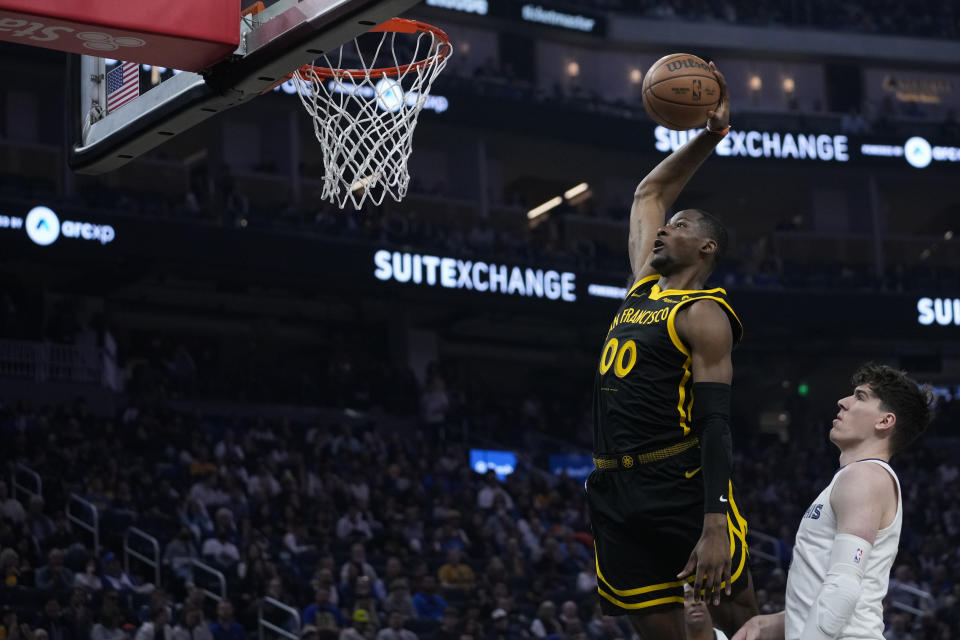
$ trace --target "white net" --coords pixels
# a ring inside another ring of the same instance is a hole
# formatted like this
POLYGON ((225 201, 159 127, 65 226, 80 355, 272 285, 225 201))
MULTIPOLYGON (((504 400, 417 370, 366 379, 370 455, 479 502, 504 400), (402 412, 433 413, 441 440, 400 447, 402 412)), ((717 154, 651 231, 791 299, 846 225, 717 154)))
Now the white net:
POLYGON ((419 31, 412 34, 387 31, 367 34, 363 49, 358 38, 342 46, 332 59, 324 53, 321 65, 299 69, 293 77, 303 104, 313 121, 314 130, 322 149, 324 168, 322 198, 342 208, 349 202, 358 211, 367 200, 379 206, 388 194, 398 202, 406 196, 410 178, 407 162, 412 150, 412 136, 420 113, 427 101, 432 83, 444 67, 450 52, 450 45, 431 31, 419 31), (367 41, 378 35, 379 43, 374 47, 367 41), (347 70, 344 64, 356 67, 347 70))

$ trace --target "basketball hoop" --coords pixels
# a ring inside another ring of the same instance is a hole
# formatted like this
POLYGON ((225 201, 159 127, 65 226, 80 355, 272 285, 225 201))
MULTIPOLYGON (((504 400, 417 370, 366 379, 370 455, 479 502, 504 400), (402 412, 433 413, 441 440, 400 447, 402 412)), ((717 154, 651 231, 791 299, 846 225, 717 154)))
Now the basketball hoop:
POLYGON ((420 113, 427 101, 432 83, 443 69, 452 50, 449 37, 439 28, 417 21, 394 18, 369 30, 381 34, 376 48, 366 47, 367 54, 361 49, 359 38, 340 47, 336 53, 322 54, 323 65, 306 65, 291 74, 302 103, 313 121, 314 131, 322 149, 324 168, 322 198, 342 208, 349 202, 359 211, 366 199, 379 206, 387 194, 399 203, 406 195, 410 177, 406 163, 412 150, 412 136, 420 113), (353 59, 359 60, 354 68, 343 68, 353 59))

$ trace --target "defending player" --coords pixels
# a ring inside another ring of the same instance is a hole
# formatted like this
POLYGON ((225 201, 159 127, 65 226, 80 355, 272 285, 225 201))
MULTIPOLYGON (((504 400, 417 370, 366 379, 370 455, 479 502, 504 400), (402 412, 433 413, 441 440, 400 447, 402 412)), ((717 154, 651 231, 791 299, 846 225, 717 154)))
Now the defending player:
POLYGON ((854 393, 838 401, 839 411, 828 436, 840 451, 840 469, 804 514, 797 532, 793 562, 788 574, 785 612, 754 617, 735 635, 733 640, 787 640, 882 639, 884 630, 882 601, 886 594, 889 576, 897 552, 902 522, 902 498, 898 478, 888 463, 892 455, 900 452, 925 430, 931 418, 930 394, 904 373, 885 366, 867 364, 853 375, 854 393))
POLYGON ((730 481, 731 441, 728 422, 732 373, 731 350, 742 334, 741 324, 721 289, 705 289, 706 282, 728 242, 723 225, 709 213, 695 209, 679 211, 664 225, 664 214, 696 171, 729 130, 729 100, 725 80, 711 62, 721 88, 720 102, 701 132, 659 164, 638 184, 630 216, 629 251, 635 281, 608 331, 594 383, 595 470, 587 480, 587 495, 595 537, 599 591, 605 614, 628 615, 643 640, 674 640, 684 637, 683 583, 693 582, 696 596, 711 599, 715 623, 729 634, 757 612, 747 561, 746 523, 736 506, 730 481), (721 591, 734 598, 721 598, 721 591))

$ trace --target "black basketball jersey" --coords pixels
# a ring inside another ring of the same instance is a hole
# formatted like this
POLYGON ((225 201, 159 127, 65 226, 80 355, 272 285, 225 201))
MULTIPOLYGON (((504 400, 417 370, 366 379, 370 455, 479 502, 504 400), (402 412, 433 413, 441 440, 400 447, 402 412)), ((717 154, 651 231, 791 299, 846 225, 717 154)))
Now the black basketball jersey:
POLYGON ((706 290, 661 290, 657 284, 660 275, 652 275, 633 285, 609 327, 595 379, 594 403, 594 453, 609 454, 652 450, 677 443, 690 433, 692 424, 691 414, 693 402, 690 350, 681 340, 675 328, 676 315, 680 309, 699 300, 707 299, 716 301, 729 316, 735 345, 742 337, 742 325, 726 299, 726 292, 721 288, 706 290))

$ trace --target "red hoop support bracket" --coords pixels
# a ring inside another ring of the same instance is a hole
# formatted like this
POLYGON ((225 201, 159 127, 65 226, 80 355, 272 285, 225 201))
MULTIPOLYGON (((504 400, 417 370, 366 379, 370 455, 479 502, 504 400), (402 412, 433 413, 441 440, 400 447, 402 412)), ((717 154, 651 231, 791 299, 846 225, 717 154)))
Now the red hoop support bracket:
MULTIPOLYGON (((365 77, 375 78, 400 76, 410 71, 417 71, 437 63, 449 56, 452 50, 449 36, 439 28, 424 22, 401 18, 393 18, 370 29, 370 32, 391 32, 411 34, 418 33, 430 33, 442 43, 438 49, 437 53, 423 60, 396 67, 384 67, 372 69, 334 69, 312 65, 304 65, 299 69, 303 74, 311 70, 321 80, 334 79, 365 77)), ((293 72, 285 78, 292 78, 293 72)))

